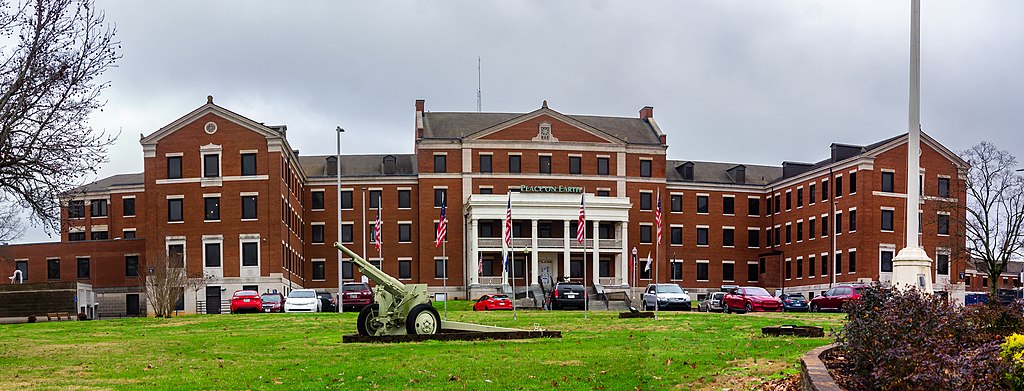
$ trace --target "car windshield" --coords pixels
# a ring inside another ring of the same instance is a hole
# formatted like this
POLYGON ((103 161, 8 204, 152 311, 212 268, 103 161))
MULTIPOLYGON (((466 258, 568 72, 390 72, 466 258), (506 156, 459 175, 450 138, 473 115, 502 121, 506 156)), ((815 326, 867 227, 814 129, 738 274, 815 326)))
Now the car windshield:
POLYGON ((509 297, 506 295, 502 294, 500 295, 494 295, 491 297, 495 300, 509 300, 509 297))
POLYGON ((683 291, 678 285, 672 284, 667 284, 665 285, 659 285, 658 288, 658 292, 661 293, 683 293, 683 291))
POLYGON ((344 291, 349 292, 360 291, 369 290, 369 287, 365 284, 345 284, 343 288, 344 291))
POLYGON ((858 295, 862 295, 864 292, 865 288, 863 287, 856 287, 855 290, 858 295))
POLYGON ((801 294, 786 294, 787 298, 792 299, 804 299, 803 295, 801 294))
POLYGON ((745 295, 750 296, 771 296, 765 289, 758 287, 754 287, 752 288, 744 288, 745 295))
POLYGON ((255 291, 238 291, 234 293, 235 298, 236 297, 240 297, 244 296, 249 297, 254 296, 258 296, 258 293, 255 291))
POLYGON ((269 302, 279 302, 280 298, 276 295, 265 295, 261 297, 262 301, 269 302))
POLYGON ((725 293, 716 293, 713 295, 713 299, 718 300, 724 297, 725 293))
POLYGON ((315 292, 309 291, 303 291, 298 290, 290 292, 288 297, 291 298, 315 298, 316 296, 315 292))

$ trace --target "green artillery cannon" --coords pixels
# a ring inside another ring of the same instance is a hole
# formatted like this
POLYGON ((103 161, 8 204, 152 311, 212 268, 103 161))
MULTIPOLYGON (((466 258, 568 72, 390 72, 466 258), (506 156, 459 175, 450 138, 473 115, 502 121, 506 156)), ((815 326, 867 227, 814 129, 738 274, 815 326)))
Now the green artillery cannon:
POLYGON ((402 335, 413 334, 438 334, 442 326, 440 317, 436 309, 430 304, 426 284, 404 284, 380 270, 358 255, 339 243, 333 245, 347 255, 358 265, 359 271, 377 284, 374 291, 374 303, 363 308, 357 317, 357 330, 360 335, 367 336, 402 335))

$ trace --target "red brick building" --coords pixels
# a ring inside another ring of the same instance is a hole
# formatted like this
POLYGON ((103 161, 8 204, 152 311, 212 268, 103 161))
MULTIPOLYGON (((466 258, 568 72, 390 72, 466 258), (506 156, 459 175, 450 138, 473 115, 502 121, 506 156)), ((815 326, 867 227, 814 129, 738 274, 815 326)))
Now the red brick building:
MULTIPOLYGON (((456 297, 475 296, 510 283, 512 275, 502 268, 504 219, 511 203, 514 277, 516 287, 545 285, 561 277, 614 287, 643 286, 654 281, 673 281, 696 293, 717 290, 722 284, 755 285, 817 294, 833 282, 872 281, 891 279, 891 258, 902 246, 906 180, 906 135, 863 146, 832 144, 830 157, 815 164, 784 162, 780 167, 667 160, 668 141, 648 106, 636 118, 566 115, 544 106, 529 113, 427 112, 423 100, 415 101, 414 154, 342 156, 340 198, 335 156, 302 156, 288 143, 286 126, 267 126, 212 103, 208 103, 143 138, 145 173, 116 175, 85 186, 65 198, 61 243, 8 245, 0 249, 0 274, 23 268, 30 282, 68 280, 92 283, 103 312, 132 312, 141 291, 136 271, 152 258, 181 253, 187 271, 214 276, 206 291, 186 292, 182 307, 193 312, 200 301, 221 301, 237 288, 286 291, 300 287, 337 292, 338 280, 360 279, 357 271, 331 246, 337 239, 403 281, 428 284, 434 292, 445 288, 456 297), (443 250, 433 242, 442 199, 447 203, 448 237, 443 250), (575 238, 581 201, 586 205, 586 239, 582 245, 575 238), (373 246, 373 226, 379 212, 382 220, 382 251, 373 246), (660 246, 655 219, 660 199, 663 216, 660 246), (654 266, 645 270, 649 253, 654 266)), ((947 291, 967 265, 953 255, 947 212, 965 201, 964 179, 958 174, 965 163, 931 137, 922 136, 923 214, 922 244, 935 261, 934 289, 947 291)))

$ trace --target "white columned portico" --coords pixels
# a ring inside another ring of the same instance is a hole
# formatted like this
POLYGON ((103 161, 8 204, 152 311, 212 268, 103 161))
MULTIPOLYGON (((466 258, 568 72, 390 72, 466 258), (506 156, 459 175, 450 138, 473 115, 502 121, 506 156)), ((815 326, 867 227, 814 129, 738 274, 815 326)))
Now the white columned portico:
POLYGON ((471 286, 479 286, 479 276, 480 272, 479 268, 478 259, 480 259, 479 246, 476 245, 478 236, 478 220, 472 219, 470 222, 470 228, 468 234, 468 240, 470 251, 469 250, 470 259, 467 260, 470 282, 471 286))

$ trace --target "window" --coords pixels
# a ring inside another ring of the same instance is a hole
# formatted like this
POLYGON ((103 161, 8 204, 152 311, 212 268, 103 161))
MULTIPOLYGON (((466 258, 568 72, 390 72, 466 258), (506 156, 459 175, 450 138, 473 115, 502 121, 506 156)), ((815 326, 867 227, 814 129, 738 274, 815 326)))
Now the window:
POLYGON ((823 180, 822 183, 821 190, 822 196, 821 201, 825 201, 829 199, 828 190, 829 192, 828 180, 823 180))
POLYGON ((442 188, 434 188, 434 207, 440 208, 444 199, 446 199, 446 189, 442 188))
POLYGON ((252 153, 248 153, 244 154, 241 154, 241 176, 252 176, 257 175, 256 171, 256 154, 252 153))
POLYGON ((325 225, 321 224, 315 224, 311 226, 311 242, 315 244, 323 244, 325 241, 324 235, 324 231, 325 225))
POLYGON ((857 218, 856 210, 851 210, 848 212, 849 220, 849 232, 855 232, 856 230, 857 223, 856 216, 857 218))
POLYGON ((221 243, 204 243, 204 267, 221 267, 221 243))
POLYGON ((219 162, 220 154, 203 154, 203 176, 206 178, 212 178, 220 176, 220 171, 219 162))
POLYGON ((60 263, 59 259, 51 259, 47 261, 47 278, 51 280, 55 280, 60 279, 60 263))
POLYGON ((91 233, 91 240, 105 240, 109 239, 108 232, 106 231, 94 231, 92 232, 91 233))
POLYGON ((938 275, 949 275, 949 254, 940 254, 942 253, 936 255, 936 269, 938 275))
POLYGON ((734 247, 734 228, 723 228, 723 246, 728 247, 734 247))
POLYGON ((182 178, 182 156, 174 156, 172 157, 167 157, 167 179, 175 179, 182 178))
POLYGON ((581 157, 577 156, 569 156, 569 174, 581 174, 581 157))
POLYGON ((683 245, 683 231, 682 227, 670 227, 671 244, 676 245, 683 245))
POLYGON ((446 264, 444 258, 435 259, 435 270, 434 277, 438 278, 447 279, 447 274, 445 268, 446 264))
POLYGON ((803 223, 802 221, 798 221, 796 227, 796 237, 798 242, 802 241, 803 239, 803 223))
POLYGON ((748 243, 747 247, 752 248, 760 248, 760 231, 756 230, 748 230, 748 243))
POLYGON ((133 228, 132 230, 124 230, 123 233, 123 238, 126 239, 132 239, 136 238, 136 232, 133 228))
POLYGON ((723 262, 722 274, 722 278, 723 282, 734 281, 734 263, 730 262, 723 262))
POLYGON ((259 265, 259 243, 254 241, 255 242, 242 242, 242 267, 253 267, 259 265))
POLYGON ((349 280, 353 279, 353 263, 346 260, 342 262, 342 278, 349 280))
POLYGON ((610 195, 610 191, 606 189, 601 189, 597 190, 596 196, 601 197, 609 197, 610 195))
POLYGON ((811 255, 808 259, 808 277, 811 278, 815 276, 815 257, 811 255))
POLYGON ((788 244, 792 242, 792 225, 788 223, 787 223, 785 227, 785 243, 788 244))
POLYGON ((760 216, 759 205, 760 207, 760 200, 757 198, 748 198, 748 216, 760 216))
POLYGON ((183 221, 183 213, 182 209, 183 203, 183 199, 168 199, 168 222, 179 222, 183 221))
POLYGON ((803 259, 798 257, 796 260, 796 277, 798 278, 802 278, 803 276, 803 259))
POLYGON ((792 277, 792 262, 790 259, 786 259, 785 262, 785 279, 789 281, 792 277))
POLYGON ((747 282, 758 282, 758 263, 748 263, 747 266, 748 271, 747 272, 747 282))
POLYGON ((735 202, 734 197, 723 197, 723 214, 728 215, 735 215, 735 202))
POLYGON ((894 192, 894 178, 895 172, 882 172, 882 177, 881 192, 894 192))
POLYGON ((124 217, 134 216, 136 215, 135 206, 135 198, 122 198, 123 214, 124 217))
POLYGON ((312 280, 324 280, 326 275, 325 264, 325 260, 320 259, 316 259, 311 261, 312 271, 312 280))
POLYGON ((849 174, 849 194, 855 194, 857 190, 857 174, 856 172, 852 172, 850 173, 849 174))
POLYGON ((835 216, 835 233, 839 235, 842 231, 842 213, 836 213, 835 216))
MULTIPOLYGON (((582 259, 570 259, 570 278, 582 278, 583 276, 584 263, 582 259)), ((641 271, 640 279, 650 279, 650 273, 648 270, 647 272, 641 271)))
POLYGON ((766 271, 766 262, 765 258, 760 258, 758 264, 758 270, 759 274, 764 274, 766 271))
POLYGON ((949 189, 949 185, 950 179, 949 178, 940 177, 938 180, 938 191, 937 195, 940 197, 949 197, 950 195, 949 189))
POLYGON ((697 280, 700 281, 708 281, 709 270, 708 269, 709 265, 706 261, 704 262, 699 262, 696 264, 697 268, 696 272, 697 280))
POLYGON ((551 174, 551 155, 539 155, 539 173, 547 174, 551 174))
POLYGON ((343 223, 342 226, 342 237, 341 239, 342 243, 353 243, 353 225, 350 223, 343 223))
POLYGON ((242 219, 257 219, 257 196, 242 196, 242 219))
POLYGON ((815 183, 811 183, 810 185, 809 183, 809 189, 808 196, 809 204, 814 204, 816 201, 816 185, 815 183))
POLYGON ((411 209, 411 190, 398 190, 398 208, 403 209, 411 209))
POLYGON ((856 252, 851 250, 848 254, 848 272, 851 273, 855 273, 856 271, 856 252))
POLYGON ((816 226, 815 224, 815 220, 812 218, 808 220, 808 239, 814 239, 816 235, 815 230, 816 226))
POLYGON ((402 223, 398 225, 399 231, 399 242, 404 243, 411 242, 411 224, 407 223, 402 223))
POLYGON ((708 237, 709 229, 706 227, 697 227, 697 238, 696 242, 698 246, 708 246, 708 237))
POLYGON ((399 271, 398 275, 399 279, 411 279, 411 260, 405 259, 400 259, 398 262, 399 267, 399 271))
POLYGON ((481 187, 479 191, 479 194, 493 194, 493 188, 491 187, 481 187))
POLYGON ((894 231, 894 210, 887 210, 883 209, 881 212, 881 231, 894 231))
POLYGON ((834 254, 834 260, 835 262, 834 269, 837 274, 842 272, 842 253, 838 252, 834 254))
POLYGON ((682 275, 683 270, 682 269, 683 265, 681 261, 673 261, 671 264, 671 280, 682 280, 683 276, 682 275))
POLYGON ((644 243, 647 244, 652 243, 652 225, 642 225, 638 228, 640 228, 640 243, 644 243))
POLYGON ((652 201, 653 194, 649 192, 640 192, 639 197, 640 195, 640 204, 639 206, 641 211, 649 211, 653 210, 652 201))
POLYGON ((682 195, 674 194, 670 196, 671 210, 673 212, 682 212, 682 195))
POLYGON ((822 253, 821 257, 820 262, 822 276, 824 276, 828 275, 828 259, 827 254, 822 253))
POLYGON ((652 177, 652 160, 640 160, 640 177, 652 177))
POLYGON ((708 203, 708 195, 697 195, 697 213, 708 213, 709 208, 708 203))
POLYGON ((489 154, 480 154, 479 157, 479 171, 482 173, 492 173, 493 171, 492 162, 493 156, 489 154))
POLYGON ((611 274, 611 262, 606 258, 604 259, 599 259, 598 263, 599 269, 598 277, 609 277, 611 274))
POLYGON ((129 255, 125 257, 125 277, 135 277, 139 276, 138 270, 139 262, 139 257, 136 255, 129 255))
POLYGON ((774 230, 774 244, 777 246, 781 244, 781 228, 779 227, 775 227, 774 230))
POLYGON ((943 214, 939 214, 937 217, 937 233, 940 235, 949 235, 949 215, 943 214))
POLYGON ((790 191, 786 191, 785 196, 785 202, 786 208, 785 206, 786 211, 790 211, 792 208, 792 192, 790 191))
POLYGON ((311 209, 316 210, 321 210, 325 209, 324 200, 324 191, 315 191, 311 192, 312 197, 311 209))
POLYGON ((446 173, 446 155, 438 154, 434 156, 434 162, 433 173, 446 173))
POLYGON ((521 155, 509 155, 509 173, 521 173, 521 155))
POLYGON ((841 197, 843 194, 843 178, 840 176, 835 178, 835 197, 841 197))
POLYGON ((775 195, 774 198, 774 213, 778 214, 779 213, 781 212, 781 200, 779 195, 775 195))
POLYGON ((352 196, 352 190, 343 190, 341 193, 341 209, 345 209, 348 210, 353 209, 352 196))
POLYGON ((821 227, 822 237, 827 237, 829 233, 828 216, 822 216, 821 219, 821 227))
POLYGON ((609 175, 609 157, 598 157, 597 162, 598 160, 598 175, 609 175))
POLYGON ((86 237, 84 232, 73 232, 68 234, 68 241, 83 241, 87 238, 86 237))
POLYGON ((69 201, 67 208, 67 212, 68 218, 83 218, 85 209, 84 205, 84 201, 69 201))
POLYGON ((880 272, 893 272, 893 263, 892 261, 894 256, 894 252, 890 250, 880 252, 880 272))
POLYGON ((377 209, 381 207, 382 194, 382 190, 369 190, 369 209, 377 209))
POLYGON ((213 221, 220 220, 219 205, 220 197, 204 197, 205 211, 204 220, 209 221, 213 221))
POLYGON ((90 258, 86 257, 79 257, 76 259, 77 263, 77 278, 82 279, 88 279, 90 276, 90 258))
POLYGON ((107 208, 107 200, 92 200, 91 203, 91 213, 90 213, 92 217, 104 217, 108 215, 107 208))
POLYGON ((167 252, 168 262, 171 267, 183 267, 185 259, 184 244, 167 244, 167 252))

